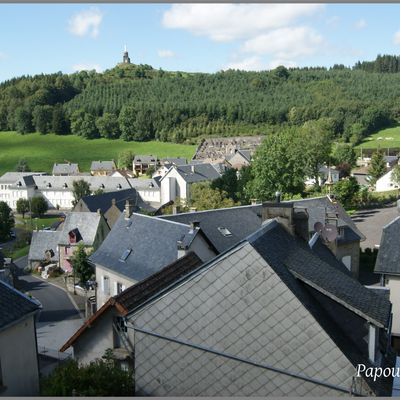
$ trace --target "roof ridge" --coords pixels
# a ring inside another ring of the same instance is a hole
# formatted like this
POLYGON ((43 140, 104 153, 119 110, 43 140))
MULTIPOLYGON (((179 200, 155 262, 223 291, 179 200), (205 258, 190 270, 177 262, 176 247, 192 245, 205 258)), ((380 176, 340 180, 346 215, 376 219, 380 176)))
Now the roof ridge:
POLYGON ((39 300, 36 299, 32 297, 32 298, 28 296, 24 293, 14 288, 14 287, 7 283, 1 280, 0 279, 0 284, 2 284, 15 293, 21 297, 22 297, 29 301, 40 308, 41 310, 42 306, 42 305, 39 300))

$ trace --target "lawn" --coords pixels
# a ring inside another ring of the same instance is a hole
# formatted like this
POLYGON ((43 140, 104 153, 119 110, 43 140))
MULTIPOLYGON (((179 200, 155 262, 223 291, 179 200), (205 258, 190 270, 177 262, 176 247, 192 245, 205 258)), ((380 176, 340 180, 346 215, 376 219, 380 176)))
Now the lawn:
POLYGON ((0 132, 0 176, 8 171, 14 171, 19 159, 24 158, 26 159, 32 171, 45 172, 51 172, 54 162, 62 163, 66 161, 79 163, 80 171, 88 172, 92 160, 108 160, 113 159, 117 161, 119 153, 124 150, 132 150, 134 154, 150 154, 158 156, 159 158, 170 157, 184 157, 190 160, 195 152, 196 146, 153 141, 147 142, 126 142, 120 139, 116 140, 100 139, 88 140, 73 135, 59 136, 51 134, 47 135, 41 135, 37 133, 23 135, 12 132, 0 132))
POLYGON ((16 222, 16 227, 25 227, 30 230, 38 228, 39 229, 43 229, 47 227, 49 227, 54 223, 60 220, 60 217, 48 216, 46 216, 42 218, 34 218, 30 219, 29 215, 25 215, 25 216, 24 220, 21 216, 15 216, 16 222))
POLYGON ((397 127, 385 129, 371 135, 364 139, 362 143, 357 146, 356 145, 356 149, 375 149, 379 148, 384 150, 390 148, 400 148, 400 126, 397 127))

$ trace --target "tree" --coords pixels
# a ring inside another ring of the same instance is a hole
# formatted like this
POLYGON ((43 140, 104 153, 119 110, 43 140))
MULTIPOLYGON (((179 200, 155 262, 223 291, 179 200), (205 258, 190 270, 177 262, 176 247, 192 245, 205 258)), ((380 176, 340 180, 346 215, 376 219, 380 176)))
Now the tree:
POLYGON ((26 213, 30 211, 30 204, 28 199, 20 198, 17 200, 16 207, 17 211, 20 215, 21 213, 24 219, 25 213, 26 213))
POLYGON ((289 128, 277 133, 268 135, 263 142, 257 149, 252 166, 252 173, 254 178, 246 187, 254 198, 261 200, 274 199, 276 191, 286 194, 292 195, 300 193, 304 190, 304 184, 306 173, 306 163, 304 147, 307 145, 304 141, 300 132, 295 128, 289 128))
POLYGON ((324 121, 311 121, 303 124, 303 136, 304 144, 298 144, 301 145, 306 162, 306 170, 309 176, 315 180, 315 187, 319 190, 319 171, 321 166, 329 162, 329 158, 331 151, 332 140, 331 135, 326 126, 324 126, 324 121))
POLYGON ((126 150, 121 152, 120 152, 118 156, 118 168, 121 169, 125 168, 128 169, 132 170, 133 166, 133 160, 135 156, 133 152, 130 150, 126 150))
POLYGON ((64 135, 69 133, 69 122, 66 117, 63 109, 61 105, 56 105, 53 109, 51 125, 51 130, 57 135, 64 135))
POLYGON ((344 163, 349 164, 353 168, 356 164, 357 157, 354 148, 351 144, 345 143, 335 143, 333 147, 332 153, 332 157, 336 166, 337 166, 344 163))
POLYGON ((199 183, 191 185, 191 197, 190 206, 195 207, 198 211, 205 210, 222 208, 226 208, 235 206, 235 202, 227 196, 226 192, 211 188, 209 183, 199 183))
POLYGON ((118 138, 120 135, 120 131, 117 117, 113 114, 109 113, 104 113, 103 116, 97 118, 96 121, 96 126, 99 132, 100 136, 110 139, 118 138))
POLYGON ((378 151, 374 153, 373 154, 371 158, 371 163, 368 172, 371 175, 372 179, 370 183, 375 184, 378 179, 386 172, 386 167, 383 152, 379 151, 378 151))
POLYGON ((103 359, 98 359, 87 365, 81 365, 75 360, 71 359, 61 364, 47 377, 43 378, 41 385, 41 396, 70 396, 74 395, 83 396, 133 396, 134 392, 134 382, 132 369, 125 371, 116 365, 109 354, 111 352, 107 352, 103 359))
POLYGON ((10 232, 13 227, 14 227, 15 223, 11 208, 10 208, 6 202, 0 201, 0 240, 7 240, 10 236, 10 232))
POLYGON ((15 112, 15 124, 17 132, 24 134, 24 133, 28 133, 33 132, 34 129, 32 123, 32 116, 30 112, 26 109, 23 107, 18 107, 15 112))
POLYGON ((84 284, 86 282, 92 277, 94 270, 92 266, 88 261, 88 256, 85 249, 84 245, 81 243, 79 243, 77 248, 74 253, 71 261, 74 271, 80 282, 84 284))
POLYGON ((91 194, 90 185, 89 183, 82 179, 77 181, 73 181, 73 195, 75 200, 73 201, 73 205, 76 205, 82 197, 87 196, 91 194))
POLYGON ((37 196, 32 198, 31 203, 31 212, 35 215, 41 217, 47 212, 48 208, 48 204, 44 197, 40 196, 37 196))
POLYGON ((226 192, 227 196, 237 202, 238 180, 238 170, 232 168, 228 168, 230 169, 225 170, 220 178, 218 178, 211 183, 211 188, 220 190, 222 192, 226 192))
POLYGON ((15 168, 16 171, 19 172, 30 172, 31 170, 26 160, 27 159, 20 159, 18 163, 15 168))
POLYGON ((53 109, 50 105, 45 105, 41 106, 39 105, 34 108, 32 115, 33 119, 33 123, 36 131, 42 134, 46 134, 50 132, 52 127, 53 109))
POLYGON ((355 201, 360 188, 356 178, 352 177, 348 177, 350 178, 343 179, 339 181, 335 184, 333 189, 335 194, 338 199, 344 206, 348 206, 354 204, 355 201))

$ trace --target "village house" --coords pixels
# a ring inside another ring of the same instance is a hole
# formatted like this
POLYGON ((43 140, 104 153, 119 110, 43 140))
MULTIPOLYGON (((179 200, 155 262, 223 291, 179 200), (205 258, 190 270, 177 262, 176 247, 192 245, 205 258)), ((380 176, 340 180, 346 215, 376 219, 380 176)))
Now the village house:
POLYGON ((392 346, 398 351, 400 351, 400 217, 397 217, 383 228, 383 231, 380 244, 374 271, 377 274, 381 275, 381 283, 382 287, 388 289, 388 293, 393 306, 392 339, 392 346))
POLYGON ((112 228, 125 208, 126 202, 128 201, 134 212, 155 213, 158 208, 154 208, 148 203, 143 201, 137 190, 133 188, 122 190, 113 192, 109 192, 96 195, 85 196, 80 199, 73 209, 73 212, 96 212, 99 210, 104 217, 110 229, 112 228))
POLYGON ((45 264, 54 264, 59 265, 59 256, 58 247, 60 240, 61 231, 43 230, 39 231, 33 231, 29 250, 28 259, 28 265, 32 270, 36 268, 45 264))
POLYGON ((134 157, 133 164, 133 171, 137 174, 142 174, 146 173, 149 168, 154 168, 154 170, 157 168, 158 164, 157 156, 149 155, 137 155, 134 157))
POLYGON ((399 189, 400 187, 398 183, 394 182, 392 175, 393 169, 392 169, 386 173, 376 181, 375 187, 375 191, 378 192, 390 191, 392 190, 399 189))
POLYGON ((78 164, 74 163, 56 163, 53 165, 52 174, 54 176, 70 176, 77 175, 80 173, 78 164))
POLYGON ((184 255, 190 251, 194 251, 204 262, 217 254, 213 250, 211 245, 198 227, 133 213, 128 203, 124 212, 119 218, 102 244, 90 257, 90 261, 95 265, 97 288, 97 305, 99 309, 111 296, 119 293, 128 287, 146 278, 184 255))
POLYGON ((223 253, 203 264, 192 253, 112 298, 66 342, 61 351, 73 346, 75 355, 79 361, 87 363, 102 354, 106 348, 114 348, 114 354, 121 362, 134 368, 136 396, 290 396, 391 395, 392 378, 381 378, 376 381, 364 374, 357 378, 356 366, 361 363, 367 366, 394 367, 395 358, 387 343, 390 333, 391 305, 388 299, 375 290, 362 286, 322 242, 317 233, 309 242, 295 232, 302 232, 304 225, 301 219, 297 219, 298 230, 281 207, 282 216, 268 220, 258 230, 223 253))
POLYGON ((39 396, 39 366, 38 359, 35 320, 41 308, 41 304, 18 291, 6 283, 0 280, 0 396, 39 396))
POLYGON ((229 155, 225 157, 225 161, 228 166, 235 169, 239 170, 245 166, 249 166, 251 164, 252 158, 252 152, 251 150, 241 149, 236 149, 234 153, 229 155))
POLYGON ((67 214, 61 230, 59 234, 58 244, 59 266, 66 272, 72 272, 73 268, 71 263, 71 259, 78 245, 82 244, 88 254, 97 249, 107 236, 110 230, 104 218, 100 213, 82 212, 72 212, 67 214))
POLYGON ((206 182, 210 182, 222 176, 212 164, 203 163, 201 164, 194 164, 179 166, 173 166, 168 171, 160 180, 161 188, 161 203, 164 204, 179 199, 186 204, 190 201, 190 187, 193 183, 206 182))
POLYGON ((72 209, 74 200, 73 191, 73 181, 85 180, 93 192, 99 190, 106 192, 127 189, 131 187, 126 178, 103 176, 85 176, 81 175, 71 176, 53 176, 37 173, 30 173, 26 175, 22 175, 22 173, 7 173, 0 178, 0 199, 6 202, 12 209, 16 210, 16 203, 19 198, 31 200, 34 196, 43 196, 47 202, 50 209, 56 209, 68 210, 72 209))
POLYGON ((160 159, 159 165, 156 170, 153 174, 152 176, 153 178, 158 177, 162 178, 168 171, 171 167, 176 166, 188 165, 186 158, 181 158, 177 157, 179 158, 168 158, 160 159))
POLYGON ((111 175, 112 173, 116 171, 116 165, 113 159, 110 161, 92 161, 90 169, 91 175, 96 176, 104 176, 111 175))

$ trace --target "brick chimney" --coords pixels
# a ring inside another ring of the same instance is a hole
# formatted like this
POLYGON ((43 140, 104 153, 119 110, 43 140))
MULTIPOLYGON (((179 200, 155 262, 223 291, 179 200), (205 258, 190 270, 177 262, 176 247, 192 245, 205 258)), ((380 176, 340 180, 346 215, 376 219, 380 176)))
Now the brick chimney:
POLYGON ((288 232, 292 235, 296 234, 295 233, 294 212, 293 203, 264 202, 262 205, 262 221, 270 219, 277 219, 278 222, 283 225, 288 232))
POLYGON ((132 200, 128 199, 127 199, 125 203, 125 210, 124 208, 125 219, 129 219, 132 214, 133 210, 133 205, 132 200))

